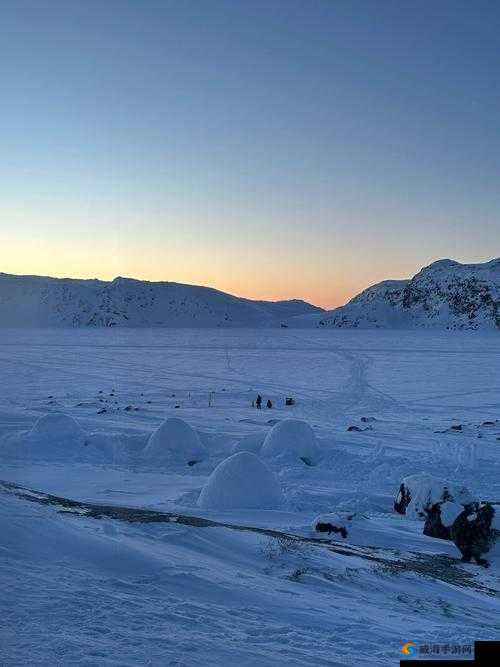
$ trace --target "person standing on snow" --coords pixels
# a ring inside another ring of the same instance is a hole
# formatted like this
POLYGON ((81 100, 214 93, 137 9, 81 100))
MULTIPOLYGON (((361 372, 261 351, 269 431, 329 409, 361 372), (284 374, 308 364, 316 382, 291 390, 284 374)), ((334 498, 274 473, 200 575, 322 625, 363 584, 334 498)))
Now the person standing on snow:
POLYGON ((256 405, 257 409, 261 409, 262 405, 262 398, 260 394, 257 397, 256 401, 256 405))
POLYGON ((271 409, 273 405, 271 400, 269 398, 266 405, 268 409, 271 409))

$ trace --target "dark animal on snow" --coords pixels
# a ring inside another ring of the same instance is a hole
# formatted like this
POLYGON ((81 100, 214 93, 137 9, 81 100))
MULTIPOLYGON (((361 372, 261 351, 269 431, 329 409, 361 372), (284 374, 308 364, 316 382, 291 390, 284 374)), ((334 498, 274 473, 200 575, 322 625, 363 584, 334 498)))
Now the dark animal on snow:
POLYGON ((495 542, 498 536, 498 531, 492 528, 492 523, 495 513, 495 508, 492 503, 487 502, 483 503, 475 503, 467 506, 464 510, 456 519, 451 527, 451 537, 457 547, 462 554, 462 560, 469 563, 473 558, 477 564, 485 567, 489 567, 489 561, 483 557, 490 549, 495 542))
POLYGON ((341 527, 336 526, 330 523, 320 522, 316 524, 316 530, 319 532, 326 532, 330 535, 332 533, 340 533, 343 538, 347 538, 348 532, 345 527, 341 526, 341 527))

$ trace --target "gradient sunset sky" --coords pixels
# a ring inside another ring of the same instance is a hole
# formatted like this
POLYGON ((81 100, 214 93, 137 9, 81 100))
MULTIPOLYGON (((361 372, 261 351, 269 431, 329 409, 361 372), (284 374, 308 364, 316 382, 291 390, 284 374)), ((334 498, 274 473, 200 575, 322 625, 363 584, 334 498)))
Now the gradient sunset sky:
POLYGON ((500 255, 500 3, 495 1, 287 0, 7 0, 0 5, 0 183, 0 272, 111 279, 116 275, 208 285, 249 298, 302 298, 326 307, 340 304, 363 288, 382 279, 408 277, 433 260, 446 256, 461 261, 482 261, 500 255))

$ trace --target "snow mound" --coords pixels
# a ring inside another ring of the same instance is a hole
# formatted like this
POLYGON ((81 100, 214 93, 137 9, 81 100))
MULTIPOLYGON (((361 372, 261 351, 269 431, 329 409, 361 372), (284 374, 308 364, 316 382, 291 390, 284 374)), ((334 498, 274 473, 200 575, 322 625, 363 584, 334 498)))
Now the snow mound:
POLYGON ((150 437, 143 453, 144 459, 149 463, 164 465, 192 465, 207 458, 208 453, 195 430, 182 419, 173 417, 164 421, 150 437))
POLYGON ((406 491, 406 496, 409 502, 404 513, 411 519, 420 519, 425 518, 426 510, 437 503, 452 502, 462 505, 466 505, 475 501, 468 490, 463 486, 459 485, 424 474, 417 474, 403 478, 398 497, 403 493, 403 487, 406 491))
POLYGON ((43 415, 38 419, 28 435, 28 443, 30 454, 36 458, 70 458, 82 452, 82 448, 86 443, 86 432, 74 418, 64 413, 54 412, 43 415))
POLYGON ((266 434, 261 432, 246 435, 234 445, 233 449, 233 453, 244 452, 242 451, 250 452, 255 454, 259 453, 262 447, 266 434))
POLYGON ((211 474, 202 490, 197 503, 201 508, 222 510, 245 509, 277 509, 283 502, 283 497, 281 489, 275 476, 259 458, 250 452, 239 452, 221 462, 211 474))
POLYGON ((464 510, 464 506, 459 503, 448 501, 441 504, 440 508, 441 514, 441 521, 444 526, 448 528, 452 526, 456 519, 464 510))
POLYGON ((295 463, 301 461, 308 465, 316 465, 321 457, 320 453, 320 449, 313 430, 307 422, 301 420, 291 419, 286 419, 277 423, 267 435, 264 441, 261 452, 264 457, 275 459, 283 463, 295 463))

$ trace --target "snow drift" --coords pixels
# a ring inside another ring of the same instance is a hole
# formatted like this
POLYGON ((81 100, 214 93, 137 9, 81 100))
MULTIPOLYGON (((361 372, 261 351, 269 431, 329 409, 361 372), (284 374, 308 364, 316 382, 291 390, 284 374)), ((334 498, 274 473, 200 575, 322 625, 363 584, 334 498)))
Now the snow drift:
POLYGON ((173 417, 164 421, 150 437, 143 453, 144 460, 151 464, 166 465, 192 465, 205 459, 208 454, 198 435, 194 429, 182 419, 173 417))
POLYGON ((221 510, 246 509, 275 509, 282 505, 284 499, 278 482, 275 476, 259 458, 250 452, 240 452, 226 459, 219 464, 208 479, 198 499, 198 505, 203 508, 221 510))
POLYGON ((283 464, 295 464, 300 461, 308 465, 316 465, 321 457, 320 450, 313 430, 307 422, 295 419, 286 419, 277 423, 267 435, 262 446, 261 454, 264 457, 276 460, 283 464))

